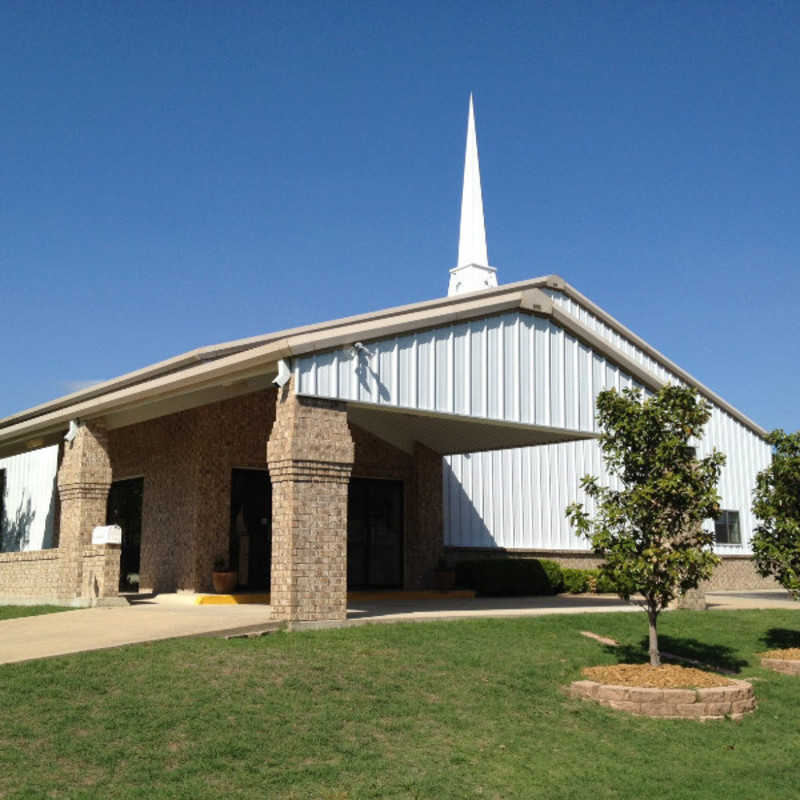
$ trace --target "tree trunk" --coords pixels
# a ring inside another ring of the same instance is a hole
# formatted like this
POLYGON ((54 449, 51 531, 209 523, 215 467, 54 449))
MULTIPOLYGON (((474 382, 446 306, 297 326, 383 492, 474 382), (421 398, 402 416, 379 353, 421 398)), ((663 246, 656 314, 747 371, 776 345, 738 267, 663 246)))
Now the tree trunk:
POLYGON ((656 625, 658 613, 648 610, 649 628, 649 649, 650 665, 656 667, 661 665, 660 653, 658 645, 658 638, 656 625))

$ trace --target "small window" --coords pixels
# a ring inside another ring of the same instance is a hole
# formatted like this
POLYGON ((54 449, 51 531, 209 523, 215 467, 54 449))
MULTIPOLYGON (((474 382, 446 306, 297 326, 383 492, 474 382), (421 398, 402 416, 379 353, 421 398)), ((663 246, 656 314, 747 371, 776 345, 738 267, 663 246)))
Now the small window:
POLYGON ((724 510, 721 514, 715 521, 715 541, 720 544, 741 544, 741 539, 739 519, 739 512, 732 510, 724 510))

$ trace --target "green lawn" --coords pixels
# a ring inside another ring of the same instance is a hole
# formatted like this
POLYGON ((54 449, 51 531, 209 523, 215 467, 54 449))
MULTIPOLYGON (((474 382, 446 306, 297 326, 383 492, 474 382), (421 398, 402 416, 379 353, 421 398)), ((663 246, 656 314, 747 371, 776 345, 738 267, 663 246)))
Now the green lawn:
POLYGON ((48 605, 40 605, 36 606, 0 606, 0 621, 14 618, 40 615, 71 610, 71 608, 48 605))
POLYGON ((650 798, 796 798, 800 792, 800 679, 762 671, 754 654, 770 647, 794 644, 800 639, 800 611, 750 611, 742 612, 675 612, 662 617, 663 648, 729 667, 755 679, 759 710, 742 722, 660 721, 633 717, 565 697, 560 688, 579 675, 580 666, 644 657, 645 615, 595 614, 512 620, 380 625, 360 628, 274 635, 252 640, 187 639, 0 667, 0 797, 203 798, 650 798), (621 654, 578 634, 583 629, 620 639, 626 646, 621 654))

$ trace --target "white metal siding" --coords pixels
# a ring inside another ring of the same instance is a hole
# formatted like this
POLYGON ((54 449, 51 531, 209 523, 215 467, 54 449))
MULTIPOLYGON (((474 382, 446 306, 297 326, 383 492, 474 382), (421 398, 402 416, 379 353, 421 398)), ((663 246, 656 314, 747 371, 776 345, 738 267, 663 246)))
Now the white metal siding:
MULTIPOLYGON (((601 389, 640 386, 626 373, 550 320, 520 312, 507 313, 368 343, 368 354, 349 348, 301 357, 295 361, 295 380, 299 394, 417 409, 596 432, 595 401, 601 389)), ((589 440, 538 447, 445 457, 444 478, 445 500, 445 542, 451 546, 586 550, 588 544, 574 536, 564 516, 564 507, 573 500, 586 501, 577 483, 588 472, 613 485, 604 469, 598 442, 589 440)), ((716 405, 698 454, 705 457, 714 446, 729 456, 719 485, 723 508, 740 511, 742 545, 718 545, 722 553, 749 553, 754 521, 749 507, 756 474, 770 462, 771 448, 763 440, 716 405)), ((635 345, 579 304, 557 290, 546 290, 554 303, 661 381, 683 382, 635 345)))
MULTIPOLYGON (((587 550, 589 544, 575 535, 564 516, 564 507, 576 500, 585 504, 592 514, 595 506, 579 488, 580 478, 587 473, 598 476, 602 484, 618 488, 618 481, 606 473, 598 440, 581 441, 508 450, 448 456, 444 458, 445 541, 448 546, 572 550, 587 550)), ((742 545, 716 545, 720 554, 748 554, 755 521, 751 512, 751 494, 756 474, 770 463, 772 448, 724 412, 714 408, 698 453, 703 458, 715 447, 726 453, 728 459, 721 476, 719 487, 722 508, 740 511, 742 545)))
MULTIPOLYGON (((513 462, 515 468, 486 470, 484 461, 503 467, 492 452, 446 457, 444 466, 445 506, 445 542, 450 546, 574 550, 586 550, 589 544, 575 535, 564 516, 564 507, 576 500, 585 503, 591 513, 595 507, 578 487, 580 477, 588 473, 598 476, 603 485, 619 485, 605 471, 599 443, 595 440, 520 449, 513 462), (482 486, 483 493, 495 497, 510 489, 516 515, 502 517, 473 498, 472 486, 481 481, 481 476, 490 483, 482 486)), ((715 448, 727 455, 719 484, 722 508, 739 511, 742 541, 740 545, 718 544, 715 549, 721 554, 751 554, 750 542, 756 521, 751 511, 752 493, 757 473, 770 463, 772 447, 718 406, 712 406, 712 415, 698 449, 698 456, 705 457, 715 448)), ((664 381, 683 382, 587 310, 557 290, 546 290, 553 301, 650 373, 664 381)), ((592 396, 589 404, 585 393, 576 393, 564 405, 567 427, 577 406, 580 429, 586 430, 584 419, 593 415, 596 396, 601 389, 613 386, 621 388, 630 384, 630 379, 596 354, 592 354, 592 396)), ((567 356, 565 373, 567 398, 575 387, 569 375, 577 375, 578 384, 588 369, 584 361, 587 355, 579 352, 577 373, 571 358, 567 356)), ((556 388, 551 396, 557 401, 561 399, 556 388)))
POLYGON ((567 295, 560 291, 548 288, 542 289, 560 309, 567 312, 594 333, 609 342, 612 346, 644 369, 665 382, 675 381, 675 376, 668 370, 628 339, 620 334, 599 318, 567 295))
POLYGON ((332 352, 306 355, 295 360, 295 378, 298 394, 540 425, 595 432, 594 399, 603 388, 637 385, 630 377, 550 320, 518 312, 509 313, 369 343, 367 352, 342 347, 332 352))
POLYGON ((5 471, 4 513, 0 522, 0 550, 6 551, 46 549, 53 546, 55 513, 58 446, 51 446, 0 460, 0 470, 5 471))

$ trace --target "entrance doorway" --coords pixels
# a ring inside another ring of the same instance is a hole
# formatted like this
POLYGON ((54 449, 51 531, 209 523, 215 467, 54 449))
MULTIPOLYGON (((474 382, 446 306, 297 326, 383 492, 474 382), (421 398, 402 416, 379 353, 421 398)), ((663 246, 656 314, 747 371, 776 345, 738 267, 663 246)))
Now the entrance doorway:
POLYGON ((401 588, 403 581, 403 481, 353 478, 349 486, 347 560, 348 588, 401 588))
POLYGON ((106 525, 119 525, 122 531, 119 591, 138 591, 139 585, 141 530, 143 487, 144 479, 140 477, 112 482, 107 502, 106 525))
POLYGON ((251 590, 269 590, 271 561, 271 484, 268 471, 260 469, 234 469, 232 473, 231 488, 230 527, 231 564, 238 572, 239 584, 251 590))

